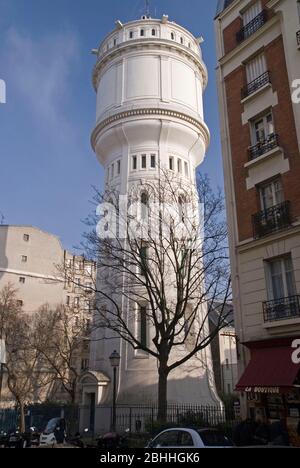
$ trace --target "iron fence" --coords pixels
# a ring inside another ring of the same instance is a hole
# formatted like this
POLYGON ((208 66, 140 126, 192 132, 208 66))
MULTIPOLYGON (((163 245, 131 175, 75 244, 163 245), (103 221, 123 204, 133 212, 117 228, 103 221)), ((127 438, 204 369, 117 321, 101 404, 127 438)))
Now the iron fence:
POLYGON ((265 322, 287 320, 300 317, 300 295, 296 295, 292 296, 270 301, 264 302, 263 305, 264 318, 265 322))
POLYGON ((271 83, 271 76, 269 71, 267 71, 249 83, 244 87, 242 89, 242 99, 244 99, 252 94, 264 86, 270 83, 271 83))
MULTIPOLYGON (((209 427, 232 427, 236 420, 236 414, 233 408, 224 408, 213 406, 183 404, 185 405, 168 405, 166 411, 167 415, 166 422, 166 426, 186 426, 209 427)), ((117 405, 116 412, 116 429, 118 432, 141 433, 155 434, 156 430, 160 430, 161 426, 158 420, 158 407, 155 405, 117 405)), ((112 407, 102 407, 103 409, 109 409, 112 418, 112 407)))
POLYGON ((259 29, 267 22, 268 18, 267 12, 268 11, 264 10, 263 11, 247 24, 237 33, 236 38, 238 43, 242 42, 253 34, 259 29))
POLYGON ((252 216, 253 230, 254 238, 260 238, 288 227, 291 225, 291 217, 290 202, 286 201, 282 203, 261 211, 252 216))

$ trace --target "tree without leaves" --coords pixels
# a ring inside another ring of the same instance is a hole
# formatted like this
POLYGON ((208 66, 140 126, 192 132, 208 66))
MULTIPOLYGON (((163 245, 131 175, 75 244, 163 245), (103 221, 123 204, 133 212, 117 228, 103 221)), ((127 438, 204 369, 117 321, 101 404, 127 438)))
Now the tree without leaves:
POLYGON ((1 336, 5 339, 6 347, 6 364, 3 366, 6 372, 8 388, 15 400, 20 413, 20 430, 22 433, 25 429, 25 405, 35 400, 40 390, 50 382, 49 375, 45 375, 40 368, 40 353, 30 345, 33 331, 31 318, 22 312, 21 306, 17 300, 17 292, 10 283, 0 291, 0 312, 1 336))
POLYGON ((96 225, 98 219, 93 216, 88 218, 89 231, 85 235, 83 246, 89 258, 97 259, 99 284, 95 291, 97 295, 96 313, 94 326, 108 329, 131 345, 136 350, 143 350, 158 360, 158 416, 163 422, 166 418, 168 376, 173 370, 187 362, 210 344, 213 339, 226 324, 225 303, 230 299, 230 284, 228 263, 226 226, 223 217, 223 200, 219 191, 216 195, 211 189, 208 178, 199 176, 197 181, 198 195, 193 187, 188 186, 167 171, 160 169, 159 179, 132 188, 125 211, 121 209, 117 193, 112 191, 101 194, 96 191, 94 203, 110 203, 119 217, 116 222, 112 216, 108 225, 109 206, 103 208, 102 238, 96 225), (147 304, 147 321, 150 327, 151 338, 149 342, 136 334, 134 325, 136 318, 135 306, 147 304), (214 302, 222 303, 218 323, 213 332, 208 331, 207 320, 214 302), (197 197, 204 203, 203 219, 198 216, 197 197), (122 232, 127 235, 111 238, 112 231, 122 232), (199 242, 199 230, 205 231, 204 242, 199 242), (124 300, 128 305, 126 314, 123 309, 124 300))
POLYGON ((75 403, 79 378, 81 373, 80 364, 85 342, 88 338, 88 324, 86 314, 65 306, 61 305, 52 310, 48 305, 43 305, 34 318, 34 333, 32 345, 41 355, 45 364, 53 374, 56 382, 60 384, 69 397, 71 405, 75 403))

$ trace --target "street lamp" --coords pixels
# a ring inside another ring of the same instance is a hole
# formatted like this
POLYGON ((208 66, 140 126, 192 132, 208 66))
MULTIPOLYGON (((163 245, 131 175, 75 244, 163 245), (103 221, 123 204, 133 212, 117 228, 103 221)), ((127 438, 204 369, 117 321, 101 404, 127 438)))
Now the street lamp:
POLYGON ((115 350, 111 355, 109 359, 110 359, 110 362, 113 369, 113 410, 112 419, 111 430, 116 433, 116 381, 117 369, 119 366, 120 361, 120 357, 119 353, 115 350))

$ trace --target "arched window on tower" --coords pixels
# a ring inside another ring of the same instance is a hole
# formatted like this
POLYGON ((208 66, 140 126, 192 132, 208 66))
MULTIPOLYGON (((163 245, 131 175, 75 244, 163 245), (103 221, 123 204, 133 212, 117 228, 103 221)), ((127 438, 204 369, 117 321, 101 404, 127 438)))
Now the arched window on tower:
POLYGON ((141 219, 142 221, 146 221, 148 219, 149 201, 148 193, 144 192, 141 195, 141 200, 140 198, 141 204, 141 219))
POLYGON ((129 38, 132 39, 133 39, 133 31, 130 31, 129 34, 129 38))
POLYGON ((152 36, 156 36, 156 30, 154 29, 152 29, 152 36))
POLYGON ((185 207, 186 201, 185 199, 181 194, 178 198, 178 208, 179 222, 185 223, 186 212, 185 207))
POLYGON ((182 36, 180 39, 181 44, 183 45, 184 44, 184 40, 182 36))
POLYGON ((139 333, 138 332, 139 337, 138 337, 142 346, 147 347, 148 337, 147 317, 147 307, 144 305, 140 305, 142 306, 139 306, 139 333))
POLYGON ((175 35, 172 31, 171 34, 171 40, 175 40, 175 35))
POLYGON ((140 36, 143 37, 145 36, 145 31, 146 30, 142 29, 140 31, 140 36))

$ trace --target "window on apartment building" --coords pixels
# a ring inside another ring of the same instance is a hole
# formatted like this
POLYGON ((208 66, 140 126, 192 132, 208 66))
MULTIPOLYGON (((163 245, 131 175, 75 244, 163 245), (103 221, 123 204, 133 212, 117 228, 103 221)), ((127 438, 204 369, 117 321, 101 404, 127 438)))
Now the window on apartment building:
POLYGON ((107 181, 109 181, 110 177, 110 169, 108 166, 107 173, 107 181))
POLYGON ((146 347, 147 345, 147 307, 145 306, 140 306, 139 311, 139 338, 142 345, 146 347))
POLYGON ((70 296, 66 296, 66 305, 69 306, 70 306, 70 300, 71 302, 70 296))
POLYGON ((281 179, 277 178, 264 184, 262 184, 258 187, 260 199, 261 207, 262 210, 267 210, 270 208, 280 204, 284 202, 284 196, 282 184, 281 179))
POLYGON ((74 305, 75 307, 79 307, 80 302, 80 298, 79 297, 75 297, 74 300, 74 305))
POLYGON ((226 369, 229 369, 229 361, 227 357, 226 359, 226 363, 225 361, 226 369))
POLYGON ((143 154, 141 157, 141 167, 142 169, 146 169, 147 167, 147 158, 146 154, 143 154))
POLYGON ((117 175, 120 175, 121 169, 121 161, 119 161, 121 160, 117 161, 117 175))
POLYGON ((251 83, 263 75, 267 71, 267 67, 265 55, 264 53, 261 53, 249 61, 246 65, 246 70, 247 84, 251 83))
POLYGON ((24 304, 22 300, 17 300, 17 305, 20 307, 22 307, 24 304))
POLYGON ((150 168, 151 167, 153 170, 156 166, 156 156, 155 154, 151 154, 150 168))
POLYGON ((296 293, 296 289, 294 271, 291 255, 288 255, 265 262, 267 282, 267 286, 268 296, 270 300, 278 300, 287 297, 294 296, 296 293))
POLYGON ((24 255, 22 255, 21 258, 22 263, 27 263, 28 259, 28 257, 24 255))
POLYGON ((19 283, 24 284, 25 284, 25 277, 19 277, 19 283))
POLYGON ((117 38, 114 38, 114 42, 113 40, 114 44, 115 47, 117 44, 117 38))
POLYGON ((174 40, 175 40, 175 35, 172 31, 171 35, 171 39, 174 40))
POLYGON ((173 171, 174 171, 174 159, 173 157, 169 157, 169 169, 173 171))
POLYGON ((111 166, 111 179, 115 178, 114 177, 114 162, 111 166))
POLYGON ((261 0, 259 0, 254 3, 242 13, 243 25, 245 26, 247 25, 259 15, 262 11, 262 5, 261 0))
POLYGON ((259 118, 252 121, 252 141, 253 145, 267 141, 271 137, 273 137, 275 132, 272 112, 269 111, 269 112, 259 118))
POLYGON ((24 234, 23 236, 23 240, 26 242, 29 242, 30 236, 28 234, 24 234))
POLYGON ((132 170, 137 170, 137 156, 132 156, 132 170))

